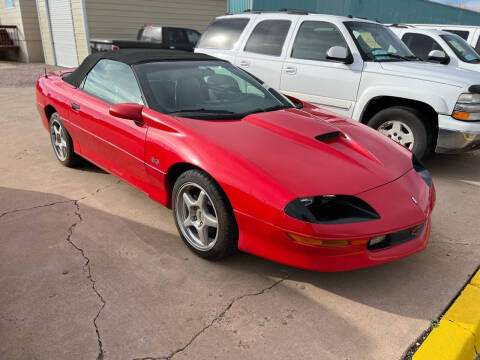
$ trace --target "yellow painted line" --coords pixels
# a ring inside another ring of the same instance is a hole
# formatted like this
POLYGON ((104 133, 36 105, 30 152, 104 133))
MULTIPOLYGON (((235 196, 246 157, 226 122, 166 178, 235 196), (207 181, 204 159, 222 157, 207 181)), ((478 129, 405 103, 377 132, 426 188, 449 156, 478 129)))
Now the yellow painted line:
POLYGON ((477 355, 480 355, 480 269, 472 278, 455 301, 450 307, 439 322, 438 326, 434 328, 414 355, 412 360, 474 360, 477 355))

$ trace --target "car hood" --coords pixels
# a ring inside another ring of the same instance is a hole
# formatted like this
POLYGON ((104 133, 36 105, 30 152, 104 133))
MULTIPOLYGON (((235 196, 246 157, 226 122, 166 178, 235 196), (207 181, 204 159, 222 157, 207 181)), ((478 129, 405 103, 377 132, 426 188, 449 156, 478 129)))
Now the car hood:
POLYGON ((385 72, 391 75, 397 75, 419 79, 427 81, 434 82, 467 88, 471 85, 480 84, 480 73, 471 70, 445 66, 446 65, 413 61, 407 62, 401 62, 383 62, 379 64, 385 72))
POLYGON ((229 121, 213 121, 181 119, 200 134, 209 138, 222 148, 253 164, 287 190, 299 197, 327 194, 343 194, 352 195, 368 190, 395 180, 412 168, 411 153, 403 147, 370 128, 357 122, 350 121, 319 109, 308 112, 295 109, 253 114, 245 117, 241 120, 229 121), (322 141, 314 138, 325 134, 340 135, 332 139, 322 141))

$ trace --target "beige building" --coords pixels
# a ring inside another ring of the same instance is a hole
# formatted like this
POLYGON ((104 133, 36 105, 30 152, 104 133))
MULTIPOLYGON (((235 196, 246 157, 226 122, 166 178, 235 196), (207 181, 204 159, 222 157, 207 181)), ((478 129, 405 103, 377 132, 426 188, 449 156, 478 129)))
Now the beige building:
MULTIPOLYGON (((187 27, 202 31, 214 17, 225 13, 227 9, 227 0, 221 0, 60 0, 36 0, 43 49, 46 63, 67 66, 76 66, 89 54, 89 39, 135 39, 140 28, 145 24, 153 24, 171 26, 187 27)), ((22 3, 35 0, 16 0, 22 3)))
POLYGON ((0 59, 17 60, 25 62, 36 62, 43 61, 42 41, 40 33, 36 4, 36 0, 0 0, 0 25, 14 25, 18 28, 14 31, 18 34, 19 50, 0 51, 0 59))

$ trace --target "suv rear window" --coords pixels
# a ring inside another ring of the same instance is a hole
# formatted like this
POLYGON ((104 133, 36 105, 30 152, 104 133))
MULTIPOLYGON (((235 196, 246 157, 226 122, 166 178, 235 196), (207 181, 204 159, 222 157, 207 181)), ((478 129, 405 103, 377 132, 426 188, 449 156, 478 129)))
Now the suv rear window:
POLYGON ((266 20, 261 22, 256 26, 246 44, 244 51, 274 56, 280 56, 281 54, 285 39, 288 33, 291 23, 289 20, 266 20))
POLYGON ((232 49, 249 21, 249 18, 237 18, 233 19, 229 18, 215 19, 207 28, 201 37, 198 44, 198 48, 230 50, 232 49))

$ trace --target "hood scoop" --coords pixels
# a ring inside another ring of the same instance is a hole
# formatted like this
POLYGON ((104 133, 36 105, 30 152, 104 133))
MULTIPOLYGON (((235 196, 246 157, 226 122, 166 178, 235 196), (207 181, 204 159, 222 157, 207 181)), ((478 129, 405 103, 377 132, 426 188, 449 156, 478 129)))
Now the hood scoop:
POLYGON ((333 132, 329 132, 315 136, 315 139, 322 142, 326 142, 337 139, 340 137, 340 132, 338 131, 331 131, 333 132))

